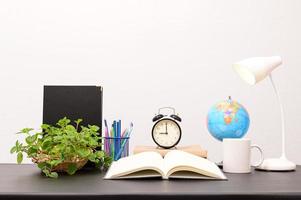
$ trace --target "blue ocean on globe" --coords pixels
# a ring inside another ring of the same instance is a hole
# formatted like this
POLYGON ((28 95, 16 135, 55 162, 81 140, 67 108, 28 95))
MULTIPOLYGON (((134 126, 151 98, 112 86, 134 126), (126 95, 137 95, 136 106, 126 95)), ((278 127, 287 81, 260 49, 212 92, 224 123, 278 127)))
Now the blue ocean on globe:
POLYGON ((242 105, 235 101, 230 98, 228 100, 219 102, 210 108, 207 117, 207 126, 208 130, 213 137, 220 141, 221 141, 225 138, 241 138, 247 133, 249 126, 250 122, 249 115, 246 109, 242 105))

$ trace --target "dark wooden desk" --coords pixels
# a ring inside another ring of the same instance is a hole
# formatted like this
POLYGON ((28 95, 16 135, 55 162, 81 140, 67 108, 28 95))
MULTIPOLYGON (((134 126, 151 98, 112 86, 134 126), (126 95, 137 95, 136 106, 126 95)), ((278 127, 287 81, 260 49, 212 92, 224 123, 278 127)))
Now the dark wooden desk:
POLYGON ((96 171, 92 172, 83 172, 74 176, 62 176, 57 179, 51 179, 41 176, 39 169, 32 165, 0 164, 0 199, 44 199, 42 200, 54 199, 58 200, 62 199, 66 200, 71 199, 75 200, 80 199, 98 199, 96 200, 117 199, 125 200, 132 199, 152 200, 175 199, 183 199, 187 200, 194 199, 229 199, 234 200, 238 199, 242 200, 251 199, 301 199, 301 166, 298 166, 296 172, 285 173, 265 172, 255 171, 250 174, 226 174, 229 180, 227 181, 189 180, 175 180, 163 181, 158 179, 140 180, 102 180, 104 174, 96 171))

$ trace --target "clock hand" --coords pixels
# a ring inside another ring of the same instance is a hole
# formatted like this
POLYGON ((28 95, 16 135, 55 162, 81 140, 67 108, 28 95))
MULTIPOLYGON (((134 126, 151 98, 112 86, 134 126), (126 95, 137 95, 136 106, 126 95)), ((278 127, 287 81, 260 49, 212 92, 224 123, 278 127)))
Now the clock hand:
POLYGON ((167 127, 167 123, 165 123, 166 127, 165 131, 166 129, 165 133, 166 131, 166 134, 168 134, 167 127))

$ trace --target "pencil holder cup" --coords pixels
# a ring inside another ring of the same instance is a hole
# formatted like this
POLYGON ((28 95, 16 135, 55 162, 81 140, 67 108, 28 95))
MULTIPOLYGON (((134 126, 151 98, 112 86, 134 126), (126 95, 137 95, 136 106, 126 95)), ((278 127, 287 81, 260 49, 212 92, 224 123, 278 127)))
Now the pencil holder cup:
POLYGON ((129 137, 104 137, 104 149, 105 153, 109 156, 115 161, 123 157, 125 157, 129 155, 129 137))

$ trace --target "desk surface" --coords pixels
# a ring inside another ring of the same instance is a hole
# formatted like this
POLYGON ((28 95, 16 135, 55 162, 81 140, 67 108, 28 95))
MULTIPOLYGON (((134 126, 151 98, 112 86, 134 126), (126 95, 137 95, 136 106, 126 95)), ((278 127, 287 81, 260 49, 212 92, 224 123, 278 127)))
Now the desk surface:
POLYGON ((37 166, 30 165, 0 164, 0 199, 57 199, 96 199, 100 200, 111 199, 122 199, 122 200, 143 198, 143 200, 170 199, 233 199, 274 199, 278 197, 278 199, 301 199, 301 166, 298 166, 296 171, 284 173, 254 171, 250 174, 226 174, 228 181, 192 180, 162 180, 158 179, 138 180, 102 180, 104 174, 97 171, 89 172, 81 172, 77 175, 71 176, 66 175, 61 176, 57 179, 51 179, 42 176, 37 166))

